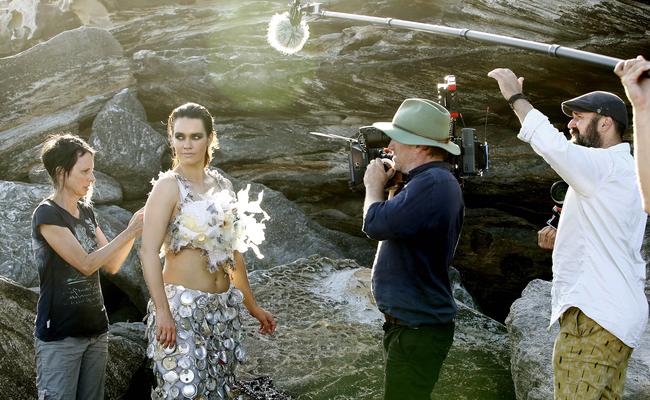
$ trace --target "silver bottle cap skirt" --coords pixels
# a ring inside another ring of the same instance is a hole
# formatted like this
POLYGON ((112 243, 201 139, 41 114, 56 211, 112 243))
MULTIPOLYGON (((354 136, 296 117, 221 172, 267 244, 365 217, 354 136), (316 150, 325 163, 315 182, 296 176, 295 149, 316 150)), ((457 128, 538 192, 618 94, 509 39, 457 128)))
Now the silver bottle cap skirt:
POLYGON ((242 334, 240 312, 243 296, 242 292, 232 286, 224 293, 208 293, 171 284, 165 284, 165 290, 171 311, 176 324, 176 345, 171 348, 163 348, 156 340, 155 317, 155 307, 150 299, 148 306, 146 335, 148 340, 147 355, 153 362, 153 370, 157 384, 150 397, 155 400, 180 399, 199 399, 204 400, 237 398, 235 391, 235 370, 237 365, 245 361, 246 353, 241 344, 242 334))

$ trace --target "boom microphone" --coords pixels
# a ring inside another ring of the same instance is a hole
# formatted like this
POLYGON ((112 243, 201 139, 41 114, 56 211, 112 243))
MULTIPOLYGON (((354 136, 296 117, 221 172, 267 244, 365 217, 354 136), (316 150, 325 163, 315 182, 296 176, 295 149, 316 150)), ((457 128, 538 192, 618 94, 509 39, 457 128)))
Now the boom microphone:
POLYGON ((309 37, 309 28, 305 21, 302 20, 302 12, 300 6, 300 0, 294 0, 289 12, 285 12, 281 14, 275 14, 272 18, 268 26, 267 39, 269 44, 277 50, 285 54, 293 54, 301 50, 309 37))
MULTIPOLYGON (((270 22, 268 30, 268 41, 276 49, 286 54, 293 54, 301 50, 307 40, 309 32, 306 22, 300 20, 304 14, 318 18, 330 18, 341 19, 387 26, 393 28, 401 28, 416 31, 422 31, 439 35, 454 36, 469 40, 481 41, 534 51, 556 57, 571 59, 604 67, 612 70, 622 59, 553 44, 548 44, 485 32, 403 20, 321 10, 321 3, 308 3, 301 5, 299 0, 293 0, 290 12, 275 15, 270 22)), ((650 71, 646 71, 643 76, 650 77, 650 71)))

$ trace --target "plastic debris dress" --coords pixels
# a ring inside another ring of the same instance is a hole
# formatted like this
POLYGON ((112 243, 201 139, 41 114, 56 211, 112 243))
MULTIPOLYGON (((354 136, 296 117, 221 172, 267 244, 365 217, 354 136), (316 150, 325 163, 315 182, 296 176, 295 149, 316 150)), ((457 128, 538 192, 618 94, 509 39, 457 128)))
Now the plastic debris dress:
MULTIPOLYGON (((146 333, 148 342, 147 355, 152 361, 157 385, 151 394, 151 399, 230 399, 238 397, 235 388, 235 370, 238 364, 245 361, 246 353, 241 343, 242 336, 241 308, 243 301, 243 293, 231 284, 229 289, 222 293, 209 293, 172 284, 165 284, 165 291, 176 326, 177 344, 171 348, 163 348, 156 339, 156 318, 154 304, 149 300, 146 333)), ((258 207, 262 198, 261 194, 256 202, 248 202, 248 187, 235 197, 230 182, 214 171, 205 170, 217 180, 217 188, 203 196, 194 195, 183 177, 171 171, 164 173, 161 177, 169 174, 175 176, 179 184, 181 199, 177 212, 170 224, 163 254, 168 251, 177 252, 188 247, 202 249, 207 259, 207 267, 212 273, 221 270, 227 274, 235 267, 232 257, 234 249, 242 252, 251 247, 260 258, 256 245, 264 241, 263 222, 269 216, 258 207), (257 222, 252 215, 259 213, 264 215, 262 222, 257 222)))

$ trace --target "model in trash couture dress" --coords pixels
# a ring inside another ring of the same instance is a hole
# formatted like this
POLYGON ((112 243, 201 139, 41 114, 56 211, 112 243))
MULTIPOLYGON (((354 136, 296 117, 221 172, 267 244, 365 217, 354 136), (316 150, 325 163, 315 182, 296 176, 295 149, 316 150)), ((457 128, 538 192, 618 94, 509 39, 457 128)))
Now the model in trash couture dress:
POLYGON ((250 248, 261 258, 257 245, 263 240, 263 222, 268 216, 260 207, 261 193, 257 201, 248 202, 248 187, 235 195, 230 182, 216 171, 205 168, 200 170, 200 179, 211 187, 203 193, 192 189, 192 182, 179 171, 192 171, 192 156, 203 151, 202 142, 199 138, 184 136, 183 131, 196 132, 199 128, 186 128, 187 122, 197 117, 182 115, 170 123, 175 130, 180 129, 182 135, 170 137, 176 153, 187 150, 188 157, 179 159, 178 168, 160 174, 145 208, 145 232, 147 228, 147 210, 151 209, 153 214, 159 215, 159 204, 150 206, 148 202, 170 200, 162 191, 169 190, 171 183, 175 181, 179 193, 165 233, 161 254, 165 259, 165 274, 152 274, 154 263, 149 242, 156 243, 158 239, 151 240, 144 236, 141 256, 152 298, 148 305, 146 336, 148 341, 147 355, 152 361, 156 384, 151 394, 152 399, 228 399, 237 397, 235 386, 235 368, 246 359, 246 353, 241 343, 242 336, 241 305, 245 305, 251 314, 261 322, 261 333, 273 333, 275 322, 270 314, 255 304, 246 275, 245 267, 240 253, 250 248), (157 327, 157 313, 170 313, 173 323, 165 329, 157 327), (201 255, 187 258, 200 265, 186 265, 178 255, 188 250, 201 255), (153 288, 164 286, 164 298, 159 295, 157 303, 153 288), (189 274, 203 277, 200 282, 193 281, 189 274), (167 187, 156 192, 156 186, 167 187), (205 282, 207 277, 216 283, 205 282), (183 286, 178 281, 190 283, 183 286), (264 218, 258 223, 259 215, 264 218))

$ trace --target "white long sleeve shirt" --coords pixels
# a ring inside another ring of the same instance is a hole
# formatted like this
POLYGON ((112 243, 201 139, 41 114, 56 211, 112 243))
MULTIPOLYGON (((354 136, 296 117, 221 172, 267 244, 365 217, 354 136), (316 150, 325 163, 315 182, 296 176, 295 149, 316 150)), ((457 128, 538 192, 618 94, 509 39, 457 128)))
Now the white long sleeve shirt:
POLYGON ((553 252, 553 272, 551 325, 570 307, 575 306, 627 345, 634 348, 645 330, 648 318, 648 302, 644 293, 645 275, 645 263, 640 254, 647 216, 643 209, 634 163, 629 144, 623 143, 607 148, 589 148, 572 143, 550 124, 548 118, 535 109, 525 116, 518 138, 531 144, 532 148, 570 185, 564 201, 553 252))

